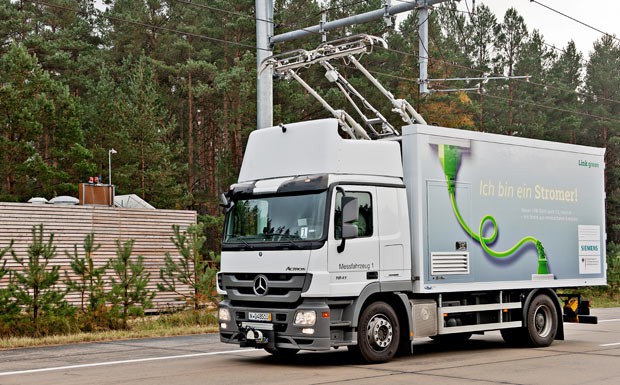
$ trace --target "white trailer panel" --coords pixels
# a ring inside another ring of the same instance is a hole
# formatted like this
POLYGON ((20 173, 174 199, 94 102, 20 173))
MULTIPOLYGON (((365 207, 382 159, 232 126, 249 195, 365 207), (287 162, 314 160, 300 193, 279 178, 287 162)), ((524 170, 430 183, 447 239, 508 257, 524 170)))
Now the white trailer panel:
POLYGON ((416 292, 431 293, 480 290, 500 290, 524 288, 602 285, 606 284, 604 190, 604 149, 423 125, 404 127, 402 140, 404 177, 408 192, 412 238, 413 273, 416 278, 415 288, 416 292))

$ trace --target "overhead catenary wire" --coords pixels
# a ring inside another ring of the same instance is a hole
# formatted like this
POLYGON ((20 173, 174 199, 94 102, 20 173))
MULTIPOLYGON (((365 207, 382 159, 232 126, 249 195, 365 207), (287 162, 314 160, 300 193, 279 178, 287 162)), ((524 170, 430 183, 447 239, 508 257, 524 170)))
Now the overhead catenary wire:
MULTIPOLYGON (((189 6, 193 6, 199 8, 206 9, 218 12, 246 18, 258 21, 269 23, 274 25, 274 27, 286 27, 293 28, 297 25, 302 24, 308 21, 309 19, 299 21, 294 24, 276 24, 275 20, 270 20, 256 17, 255 15, 247 14, 235 11, 231 11, 205 4, 193 2, 189 0, 173 0, 179 3, 189 6)), ((318 14, 314 15, 313 17, 319 16, 321 12, 343 9, 349 8, 353 6, 357 5, 361 3, 368 2, 368 0, 360 0, 347 4, 343 4, 339 6, 331 7, 323 10, 318 14)))
POLYGON ((620 42, 620 38, 613 35, 593 26, 582 21, 557 10, 535 0, 530 0, 530 2, 537 4, 549 10, 569 19, 582 25, 600 33, 611 38, 620 42))
MULTIPOLYGON (((558 107, 525 101, 513 98, 512 99, 500 96, 492 95, 485 92, 484 96, 500 100, 508 101, 512 101, 516 103, 533 106, 546 109, 558 111, 601 120, 617 123, 620 123, 620 120, 602 116, 558 107)), ((372 71, 368 71, 374 75, 383 76, 400 80, 407 81, 414 83, 417 83, 418 79, 410 78, 377 71, 372 71)), ((355 69, 356 68, 347 64, 347 68, 355 69)), ((477 92, 472 90, 462 92, 471 93, 477 92)))
MULTIPOLYGON (((591 94, 577 91, 577 90, 555 86, 551 84, 541 83, 533 81, 530 76, 529 80, 514 78, 515 81, 522 83, 544 87, 562 92, 573 93, 579 96, 585 97, 599 101, 604 101, 617 104, 620 104, 620 101, 599 96, 595 94, 591 94)), ((505 78, 506 76, 492 72, 488 73, 482 70, 452 62, 449 61, 445 62, 442 60, 437 58, 425 57, 430 61, 442 62, 443 64, 456 67, 461 69, 474 71, 482 75, 505 78)), ((387 51, 407 56, 418 57, 417 53, 412 53, 384 47, 377 47, 387 51)))
MULTIPOLYGON (((620 104, 620 101, 607 98, 592 94, 577 91, 576 89, 569 89, 549 84, 532 81, 530 76, 528 80, 516 78, 514 79, 518 82, 527 83, 531 85, 534 85, 563 92, 573 93, 579 96, 592 99, 599 101, 604 101, 612 103, 620 104)), ((448 61, 435 58, 431 58, 425 47, 426 57, 429 61, 441 62, 445 65, 452 66, 466 70, 476 71, 482 75, 486 76, 505 77, 501 74, 493 73, 494 72, 488 73, 486 71, 448 61)), ((412 56, 419 56, 419 54, 413 54, 409 52, 406 52, 383 47, 378 47, 395 53, 412 56)), ((477 15, 470 13, 472 19, 472 23, 476 22, 477 15)), ((565 50, 561 50, 553 46, 552 47, 565 53, 565 50)), ((548 45, 544 41, 543 44, 548 45)), ((443 7, 445 9, 451 9, 443 7)))
POLYGON ((259 18, 255 16, 250 15, 246 14, 240 12, 227 10, 211 6, 206 4, 198 3, 187 0, 174 0, 179 3, 196 7, 210 10, 222 13, 230 14, 230 15, 243 17, 251 19, 258 21, 268 22, 269 23, 273 23, 273 21, 259 18))

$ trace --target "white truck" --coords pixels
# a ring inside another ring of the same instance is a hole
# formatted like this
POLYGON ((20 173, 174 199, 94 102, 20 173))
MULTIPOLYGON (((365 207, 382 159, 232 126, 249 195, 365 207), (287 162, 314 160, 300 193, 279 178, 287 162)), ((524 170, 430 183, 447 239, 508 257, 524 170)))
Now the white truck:
POLYGON ((281 125, 251 132, 239 177, 226 195, 227 210, 218 278, 220 336, 223 342, 262 348, 274 354, 291 354, 301 350, 326 350, 347 345, 369 363, 389 361, 398 350, 411 351, 414 339, 427 337, 461 343, 473 335, 498 329, 506 342, 544 348, 563 336, 563 321, 596 322, 596 318, 588 315, 587 302, 574 297, 562 302, 555 289, 606 284, 605 235, 604 149, 417 124, 405 126, 398 140, 345 140, 336 118, 281 125))

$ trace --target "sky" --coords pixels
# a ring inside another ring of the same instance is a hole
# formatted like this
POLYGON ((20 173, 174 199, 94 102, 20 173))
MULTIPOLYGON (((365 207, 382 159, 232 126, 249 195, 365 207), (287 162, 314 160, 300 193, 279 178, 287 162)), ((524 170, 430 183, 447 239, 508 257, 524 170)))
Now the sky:
POLYGON ((601 33, 544 7, 544 5, 591 26, 620 38, 620 1, 616 0, 538 0, 534 2, 527 0, 461 0, 458 5, 459 10, 467 11, 472 9, 472 1, 475 1, 476 7, 483 3, 489 7, 497 17, 498 21, 502 21, 507 8, 513 7, 523 17, 529 31, 538 29, 544 38, 546 43, 553 45, 559 48, 565 47, 570 40, 574 41, 578 50, 582 52, 585 58, 589 57, 589 53, 592 49, 594 41, 600 39, 601 33))

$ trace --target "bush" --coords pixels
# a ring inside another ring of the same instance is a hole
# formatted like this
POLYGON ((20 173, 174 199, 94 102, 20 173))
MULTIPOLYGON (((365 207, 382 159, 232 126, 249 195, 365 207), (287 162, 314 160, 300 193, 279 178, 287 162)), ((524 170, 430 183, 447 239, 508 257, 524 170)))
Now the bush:
POLYGON ((612 294, 616 294, 620 292, 620 246, 614 243, 610 243, 607 247, 607 281, 609 290, 612 294))

